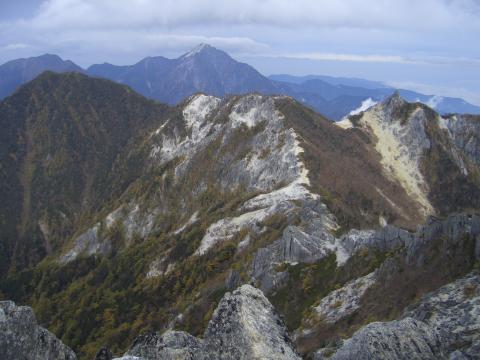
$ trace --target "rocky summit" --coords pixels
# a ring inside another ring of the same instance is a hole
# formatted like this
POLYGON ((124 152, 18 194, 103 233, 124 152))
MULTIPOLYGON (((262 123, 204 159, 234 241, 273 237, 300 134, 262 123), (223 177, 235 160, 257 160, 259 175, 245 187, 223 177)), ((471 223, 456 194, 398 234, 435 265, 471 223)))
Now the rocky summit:
MULTIPOLYGON (((5 328, 0 357, 27 359, 45 358, 114 359, 168 359, 457 358, 478 358, 478 275, 480 255, 480 202, 479 117, 454 114, 442 116, 422 103, 410 103, 397 94, 334 123, 288 96, 250 94, 222 97, 196 93, 172 107, 142 97, 129 87, 79 73, 44 73, 0 102, 0 236, 0 298, 31 306, 18 308, 6 301, 0 319, 5 328)), ((195 63, 212 49, 202 48, 181 60, 187 64, 195 63)))
POLYGON ((153 334, 142 336, 136 339, 131 347, 121 359, 127 359, 131 357, 148 360, 165 359, 283 359, 300 359, 290 340, 282 320, 262 292, 249 285, 244 285, 231 293, 227 293, 220 302, 212 317, 202 339, 196 338, 184 332, 174 331, 168 331, 160 336, 153 334))

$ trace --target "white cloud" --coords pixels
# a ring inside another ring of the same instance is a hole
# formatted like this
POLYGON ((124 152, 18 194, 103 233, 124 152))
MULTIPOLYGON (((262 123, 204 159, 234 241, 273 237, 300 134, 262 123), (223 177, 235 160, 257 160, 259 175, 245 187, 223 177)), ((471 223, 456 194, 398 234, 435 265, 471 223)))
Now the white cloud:
MULTIPOLYGON (((470 90, 463 87, 449 86, 445 86, 407 81, 399 81, 395 82, 388 82, 387 85, 397 88, 411 90, 419 92, 428 95, 437 95, 434 99, 430 99, 430 101, 437 101, 441 99, 441 96, 444 96, 464 99, 469 102, 476 105, 480 106, 480 93, 475 91, 470 90)), ((432 102, 431 105, 435 105, 432 102)))
POLYGON ((13 50, 25 49, 29 47, 29 45, 22 43, 11 43, 13 44, 8 44, 2 47, 1 48, 1 49, 6 51, 13 50))
POLYGON ((281 57, 291 59, 297 59, 323 61, 341 61, 352 62, 375 63, 389 63, 426 65, 431 64, 441 65, 450 64, 467 64, 476 66, 480 66, 480 59, 475 58, 461 57, 431 56, 409 56, 389 55, 367 54, 354 54, 332 53, 312 52, 310 53, 289 53, 278 55, 270 54, 271 57, 281 57))
MULTIPOLYGON (((72 51, 103 50, 102 56, 110 48, 111 56, 122 57, 127 52, 137 52, 143 54, 153 51, 165 54, 182 52, 201 42, 207 42, 231 52, 242 54, 267 54, 272 41, 277 44, 274 57, 284 51, 290 44, 282 44, 281 39, 290 28, 290 34, 295 34, 297 42, 301 44, 309 39, 307 46, 313 51, 286 54, 291 57, 318 60, 365 62, 420 63, 422 59, 415 59, 393 53, 401 41, 402 46, 430 33, 429 37, 438 39, 441 31, 456 32, 480 30, 480 5, 474 0, 285 0, 45 0, 31 19, 13 19, 8 23, 0 23, 0 48, 14 43, 29 43, 34 48, 44 48, 48 51, 72 51), (364 49, 365 55, 354 54, 359 49, 349 49, 352 53, 344 53, 332 48, 327 51, 315 51, 324 44, 335 43, 330 38, 337 35, 341 41, 339 46, 355 45, 356 39, 370 44, 381 45, 387 49, 387 54, 376 54, 373 49, 364 49), (345 29, 352 38, 330 33, 333 29, 345 29), (372 31, 380 32, 386 35, 372 40, 372 31), (318 33, 317 41, 312 39, 311 33, 318 33)), ((289 35, 287 42, 296 40, 289 35)))
POLYGON ((392 55, 367 55, 347 54, 325 53, 299 53, 297 54, 287 54, 280 56, 282 57, 296 59, 316 60, 323 61, 339 61, 362 62, 385 63, 420 63, 418 61, 400 56, 392 55))

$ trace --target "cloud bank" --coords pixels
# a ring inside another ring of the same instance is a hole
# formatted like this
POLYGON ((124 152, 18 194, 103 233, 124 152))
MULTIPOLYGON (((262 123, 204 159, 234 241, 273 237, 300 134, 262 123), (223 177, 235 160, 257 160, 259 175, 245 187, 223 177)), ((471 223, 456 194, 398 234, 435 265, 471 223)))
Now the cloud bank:
POLYGON ((450 22, 460 22, 464 25, 478 26, 479 2, 472 0, 379 0, 374 1, 362 0, 245 0, 241 1, 201 0, 73 0, 50 0, 43 3, 35 19, 35 26, 46 28, 67 27, 98 28, 144 26, 179 27, 197 25, 221 24, 230 25, 264 25, 278 27, 292 26, 297 28, 316 27, 391 28, 397 29, 412 28, 441 28, 448 27, 450 22))

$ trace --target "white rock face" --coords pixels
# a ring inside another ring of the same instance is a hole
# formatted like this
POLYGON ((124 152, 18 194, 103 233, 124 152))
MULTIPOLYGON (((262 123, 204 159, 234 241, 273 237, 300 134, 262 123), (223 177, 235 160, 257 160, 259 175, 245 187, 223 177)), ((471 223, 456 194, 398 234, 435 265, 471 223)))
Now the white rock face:
POLYGON ((320 319, 328 323, 334 323, 345 317, 354 313, 360 306, 360 299, 369 287, 370 288, 375 282, 376 278, 375 271, 369 274, 351 281, 341 288, 332 292, 320 301, 319 305, 315 307, 315 309, 320 319))
POLYGON ((248 226, 253 226, 257 223, 260 222, 268 217, 270 213, 273 214, 275 209, 261 209, 254 211, 245 213, 235 218, 228 218, 222 219, 210 225, 201 241, 199 248, 195 251, 195 255, 203 255, 216 244, 226 240, 230 239, 244 228, 248 226))
POLYGON ((191 129, 195 132, 197 136, 192 135, 192 138, 198 138, 202 125, 204 125, 207 116, 211 113, 217 108, 221 101, 220 99, 215 97, 201 94, 193 97, 183 111, 184 118, 186 123, 187 127, 191 129))
MULTIPOLYGON (((244 228, 254 228, 256 224, 275 214, 282 213, 286 214, 296 208, 293 201, 305 201, 319 198, 317 194, 313 194, 306 188, 310 183, 308 177, 308 172, 300 157, 303 151, 294 129, 286 129, 283 124, 283 115, 276 110, 272 99, 256 95, 252 95, 241 98, 233 108, 229 117, 231 121, 230 126, 234 128, 244 125, 250 128, 263 124, 265 128, 252 139, 251 157, 242 160, 231 170, 234 176, 227 179, 238 178, 246 178, 253 188, 266 192, 249 200, 239 208, 240 216, 222 219, 210 225, 195 254, 202 255, 216 244, 220 242, 231 238, 244 228), (281 185, 279 189, 274 185, 281 185)), ((228 180, 224 185, 228 186, 228 180)))
MULTIPOLYGON (((214 185, 221 191, 229 191, 245 187, 247 191, 259 194, 239 206, 234 215, 220 219, 210 224, 195 254, 201 256, 218 243, 231 239, 244 229, 257 234, 262 231, 261 223, 272 215, 288 215, 300 210, 305 202, 321 201, 320 197, 309 190, 308 170, 302 160, 301 140, 293 129, 286 127, 283 114, 276 109, 275 98, 258 95, 248 95, 224 101, 212 96, 195 95, 188 100, 182 112, 184 122, 169 120, 163 124, 148 137, 152 167, 162 166, 174 159, 179 161, 174 170, 174 182, 177 183, 197 167, 197 155, 215 142, 215 146, 228 147, 231 142, 238 143, 238 137, 242 136, 243 143, 236 147, 217 154, 217 159, 210 170, 215 178, 214 185), (235 159, 237 147, 243 147, 241 156, 235 159)), ((169 209, 160 203, 150 208, 141 208, 133 198, 129 203, 112 211, 103 221, 107 229, 117 222, 123 225, 127 244, 137 234, 144 238, 154 230, 156 218, 169 209)), ((81 253, 88 255, 107 251, 108 239, 102 239, 97 228, 92 228, 73 241, 72 246, 63 258, 64 262, 71 261, 81 253)), ((324 233, 338 228, 335 219, 326 209, 317 212, 318 222, 323 224, 324 233)), ((173 231, 173 234, 179 234, 202 217, 193 210, 190 219, 173 231)), ((190 190, 193 196, 203 191, 208 179, 199 179, 197 188, 190 190)), ((323 247, 328 251, 335 251, 335 244, 326 241, 323 247)), ((162 272, 153 263, 150 275, 155 276, 162 272)), ((301 231, 317 236, 308 231, 301 226, 301 231)))
POLYGON ((148 279, 149 279, 165 275, 167 275, 176 268, 174 263, 169 263, 171 264, 166 263, 167 258, 166 257, 162 257, 162 258, 152 261, 149 267, 148 266, 148 271, 146 277, 148 279))
POLYGON ((392 108, 403 106, 401 97, 393 97, 387 102, 373 107, 364 113, 360 120, 361 126, 371 131, 377 141, 375 147, 382 158, 381 160, 385 173, 393 179, 398 181, 406 191, 409 196, 416 200, 425 216, 433 214, 434 210, 428 199, 428 188, 419 168, 424 151, 429 149, 430 143, 425 132, 425 115, 423 109, 419 106, 403 125, 400 120, 391 116, 392 108))
POLYGON ((186 228, 198 221, 198 211, 195 211, 185 224, 184 223, 181 227, 174 231, 174 234, 177 235, 184 231, 186 228))
POLYGON ((98 237, 100 226, 99 222, 89 230, 77 237, 74 241, 73 247, 60 258, 60 262, 64 264, 74 260, 81 254, 87 255, 107 253, 111 247, 110 243, 107 241, 103 241, 98 237))
POLYGON ((220 354, 225 354, 225 358, 278 360, 285 359, 300 359, 290 343, 285 341, 288 337, 282 322, 271 304, 261 291, 249 285, 244 285, 230 294, 226 294, 215 311, 212 319, 205 333, 205 338, 208 339, 210 349, 219 349, 220 354))
MULTIPOLYGON (((136 235, 143 237, 147 236, 153 229, 154 225, 154 221, 159 212, 159 209, 151 209, 147 212, 142 212, 137 204, 132 204, 120 207, 108 214, 104 220, 106 230, 110 229, 118 221, 123 227, 125 238, 128 246, 129 241, 136 235)), ((60 263, 67 263, 72 261, 81 255, 87 256, 97 254, 105 255, 111 251, 112 246, 109 238, 103 236, 106 234, 101 234, 101 223, 97 223, 92 227, 79 236, 74 239, 72 244, 65 254, 60 257, 60 263)))
POLYGON ((335 121, 335 125, 339 126, 340 128, 347 129, 353 128, 353 123, 347 118, 345 118, 340 121, 336 122, 335 121))
POLYGON ((467 115, 454 115, 447 118, 439 117, 438 121, 441 128, 445 129, 458 149, 458 151, 465 155, 468 159, 478 166, 480 165, 480 122, 479 118, 472 118, 467 115))
POLYGON ((172 137, 163 133, 159 134, 161 139, 157 144, 153 145, 151 152, 151 157, 155 159, 159 164, 163 164, 179 156, 187 156, 192 153, 195 149, 198 150, 207 144, 218 135, 219 126, 210 121, 207 121, 208 116, 220 105, 221 101, 220 99, 212 96, 208 96, 200 94, 191 97, 188 103, 183 110, 183 115, 185 123, 185 129, 191 133, 187 137, 183 137, 176 133, 172 137))

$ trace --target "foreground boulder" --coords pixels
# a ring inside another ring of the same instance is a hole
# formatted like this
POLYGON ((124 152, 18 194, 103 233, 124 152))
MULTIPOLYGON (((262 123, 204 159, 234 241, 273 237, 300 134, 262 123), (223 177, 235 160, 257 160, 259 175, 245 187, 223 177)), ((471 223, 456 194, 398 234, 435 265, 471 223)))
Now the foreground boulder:
POLYGON ((161 336, 154 334, 144 335, 136 339, 131 348, 122 359, 126 359, 134 357, 145 360, 172 359, 206 359, 262 359, 281 360, 300 359, 289 339, 285 326, 273 307, 261 291, 249 285, 243 285, 232 293, 227 293, 220 302, 208 326, 203 339, 196 338, 184 332, 174 331, 168 331, 161 336))
POLYGON ((47 330, 37 325, 35 316, 31 308, 24 306, 16 306, 14 302, 8 301, 0 301, 0 359, 17 360, 75 360, 76 356, 73 351, 47 330))
POLYGON ((475 271, 466 276, 435 291, 424 296, 418 304, 413 305, 406 310, 401 320, 371 323, 357 331, 350 339, 346 340, 336 348, 322 348, 315 355, 315 360, 326 359, 339 360, 358 359, 478 359, 480 352, 480 275, 475 271))
POLYGON ((382 359, 437 359, 445 356, 442 347, 442 341, 448 340, 424 323, 411 318, 407 318, 399 321, 394 321, 386 323, 380 322, 371 323, 355 333, 353 337, 345 341, 341 347, 331 357, 333 349, 323 349, 317 353, 315 359, 324 359, 328 358, 338 360, 346 360, 355 359, 359 360, 382 359))
POLYGON ((461 359, 476 359, 480 358, 480 273, 477 271, 469 274, 464 277, 444 286, 433 292, 424 296, 420 302, 407 308, 403 317, 411 317, 424 322, 434 329, 437 329, 448 335, 449 341, 442 344, 453 354, 449 356, 461 359))

